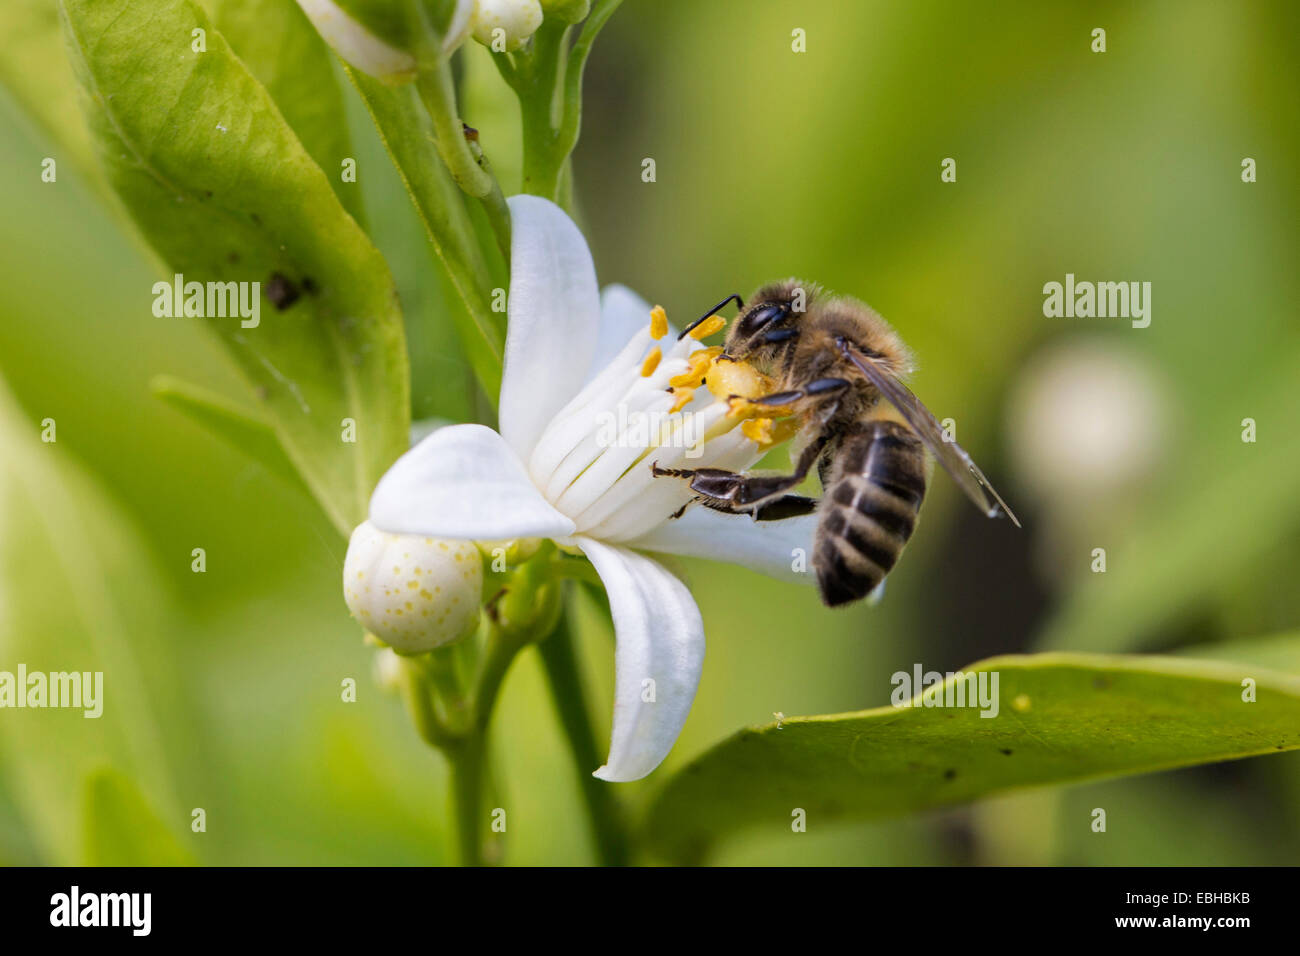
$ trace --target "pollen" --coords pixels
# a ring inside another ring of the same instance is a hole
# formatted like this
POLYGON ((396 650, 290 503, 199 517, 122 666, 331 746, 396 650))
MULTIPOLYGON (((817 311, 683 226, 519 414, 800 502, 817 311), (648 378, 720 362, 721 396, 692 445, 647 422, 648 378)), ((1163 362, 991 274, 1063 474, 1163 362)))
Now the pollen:
POLYGON ((698 350, 688 358, 689 366, 687 370, 669 380, 669 385, 674 388, 681 387, 696 388, 704 383, 706 374, 710 368, 716 356, 721 353, 721 346, 698 350))
POLYGON ((726 324, 726 319, 721 316, 715 315, 704 321, 689 333, 690 337, 697 340, 701 340, 721 330, 726 324))
POLYGON ((674 402, 669 411, 670 414, 678 412, 687 404, 691 401, 694 396, 694 388, 682 387, 676 387, 668 390, 674 395, 674 402))
POLYGON ((774 422, 772 418, 756 418, 745 421, 741 426, 741 430, 744 435, 761 446, 771 444, 774 422))
POLYGON ((656 345, 647 355, 642 365, 640 373, 642 377, 649 377, 659 365, 662 358, 662 350, 656 345))
POLYGON ((653 339, 657 340, 663 338, 667 333, 668 329, 668 325, 666 313, 662 306, 657 305, 651 310, 650 319, 650 334, 653 339))

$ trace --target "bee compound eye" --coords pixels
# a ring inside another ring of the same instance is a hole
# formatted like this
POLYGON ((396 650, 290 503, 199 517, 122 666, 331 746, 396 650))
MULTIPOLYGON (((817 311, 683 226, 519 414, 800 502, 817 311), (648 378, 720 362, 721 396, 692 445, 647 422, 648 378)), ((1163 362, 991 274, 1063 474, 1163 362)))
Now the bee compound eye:
POLYGON ((759 332, 772 323, 778 321, 789 312, 784 306, 774 303, 767 303, 756 308, 746 315, 742 321, 741 326, 742 333, 748 336, 759 332))

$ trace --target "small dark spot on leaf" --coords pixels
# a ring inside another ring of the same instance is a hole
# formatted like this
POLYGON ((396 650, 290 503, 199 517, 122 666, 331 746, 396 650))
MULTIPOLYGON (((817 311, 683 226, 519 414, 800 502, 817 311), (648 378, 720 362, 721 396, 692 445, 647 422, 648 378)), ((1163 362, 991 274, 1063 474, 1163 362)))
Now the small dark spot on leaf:
POLYGON ((473 142, 477 142, 479 138, 479 130, 462 123, 464 136, 467 141, 473 142))
POLYGON ((1012 755, 1013 751, 1007 748, 999 748, 999 752, 1004 755, 1008 756, 1012 755))
POLYGON ((232 251, 227 255, 227 262, 231 264, 236 264, 240 261, 240 257, 238 252, 232 251))
POLYGON ((214 194, 212 190, 209 189, 204 191, 205 198, 212 198, 214 194))
POLYGON ((1093 679, 1093 685, 1096 689, 1101 690, 1107 689, 1111 686, 1111 682, 1109 678, 1099 676, 1093 679))
POLYGON ((945 780, 950 781, 956 778, 957 774, 956 769, 949 769, 945 770, 943 776, 945 780))
POLYGON ((315 280, 310 277, 303 277, 302 284, 303 291, 310 295, 315 296, 320 290, 315 280))
POLYGON ((251 213, 251 219, 253 223, 260 226, 263 223, 259 215, 255 213, 251 213))
POLYGON ((265 293, 269 301, 279 310, 283 310, 289 307, 299 299, 301 291, 297 285, 281 273, 277 272, 272 274, 265 287, 265 293))

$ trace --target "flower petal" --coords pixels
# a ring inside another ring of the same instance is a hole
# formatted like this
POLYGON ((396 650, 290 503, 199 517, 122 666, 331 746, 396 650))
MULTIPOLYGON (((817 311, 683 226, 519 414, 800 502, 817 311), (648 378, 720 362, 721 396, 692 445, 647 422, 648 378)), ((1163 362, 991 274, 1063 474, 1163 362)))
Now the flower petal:
POLYGON ((499 408, 502 435, 521 461, 526 461, 548 422, 581 388, 595 352, 600 320, 600 304, 593 261, 586 243, 578 228, 558 206, 537 196, 518 195, 509 200, 512 217, 511 280, 508 303, 508 325, 499 408))
POLYGON ((573 533, 574 523, 551 506, 530 481, 520 461, 497 433, 482 425, 466 424, 442 427, 399 458, 379 482, 370 501, 370 520, 381 530, 393 533, 419 534, 436 537, 494 540, 522 537, 563 537, 573 533))
POLYGON ((608 595, 616 633, 616 672, 612 738, 608 760, 593 775, 606 781, 625 782, 643 778, 659 765, 675 743, 692 705, 701 672, 705 647, 703 625, 699 610, 686 586, 655 561, 623 548, 614 547, 580 536, 575 541, 595 566, 608 595))
POLYGON ((745 515, 732 515, 698 506, 689 509, 679 518, 666 521, 642 536, 626 543, 629 547, 740 564, 772 577, 812 585, 816 585, 816 577, 810 571, 817 514, 764 522, 756 521, 745 515))

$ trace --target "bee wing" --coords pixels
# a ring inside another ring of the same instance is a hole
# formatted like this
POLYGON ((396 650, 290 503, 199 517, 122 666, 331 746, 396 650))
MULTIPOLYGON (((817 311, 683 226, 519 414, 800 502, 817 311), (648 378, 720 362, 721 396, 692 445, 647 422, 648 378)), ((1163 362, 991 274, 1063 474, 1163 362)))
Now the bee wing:
POLYGON ((1020 522, 965 450, 954 441, 947 440, 940 425, 933 415, 915 395, 891 373, 848 341, 840 340, 841 348, 852 363, 902 415, 909 427, 913 430, 968 497, 990 517, 1003 513, 1019 528, 1020 522))

